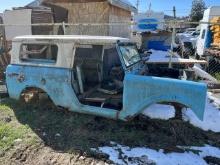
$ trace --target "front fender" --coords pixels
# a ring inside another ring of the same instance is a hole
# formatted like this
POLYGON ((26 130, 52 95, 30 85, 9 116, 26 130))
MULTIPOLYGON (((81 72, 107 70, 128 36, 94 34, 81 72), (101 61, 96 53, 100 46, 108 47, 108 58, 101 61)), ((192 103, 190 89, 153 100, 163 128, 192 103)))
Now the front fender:
POLYGON ((179 80, 166 78, 143 76, 128 74, 125 76, 124 83, 123 108, 118 117, 123 120, 127 120, 143 112, 146 108, 152 104, 160 102, 172 102, 179 103, 187 107, 191 108, 200 120, 204 120, 203 119, 205 108, 207 89, 206 85, 202 83, 198 83, 190 81, 179 80))

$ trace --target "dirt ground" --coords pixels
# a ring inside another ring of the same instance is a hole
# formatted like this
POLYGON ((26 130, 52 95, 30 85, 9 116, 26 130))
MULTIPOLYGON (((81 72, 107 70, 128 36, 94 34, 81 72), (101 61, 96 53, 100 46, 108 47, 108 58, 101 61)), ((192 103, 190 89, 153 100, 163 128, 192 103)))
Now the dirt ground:
MULTIPOLYGON (((108 155, 96 153, 90 149, 107 145, 110 146, 112 141, 124 145, 131 147, 147 147, 158 150, 163 149, 167 152, 185 152, 176 146, 201 146, 205 144, 209 144, 213 146, 220 147, 220 133, 216 133, 209 131, 207 132, 193 126, 188 123, 178 120, 172 119, 168 121, 156 120, 141 116, 130 122, 115 121, 93 116, 78 114, 66 111, 67 110, 60 110, 47 100, 47 101, 36 102, 31 104, 27 104, 9 99, 4 99, 1 104, 0 111, 0 122, 9 125, 11 129, 15 129, 19 132, 24 132, 21 134, 17 133, 12 143, 4 144, 3 141, 6 135, 2 135, 0 126, 0 147, 4 145, 4 149, 0 149, 0 164, 25 165, 35 165, 88 164, 97 164, 101 165, 113 163, 108 160, 108 155), (20 126, 25 129, 20 130, 20 126)), ((216 161, 216 158, 206 158, 209 163, 216 161)))

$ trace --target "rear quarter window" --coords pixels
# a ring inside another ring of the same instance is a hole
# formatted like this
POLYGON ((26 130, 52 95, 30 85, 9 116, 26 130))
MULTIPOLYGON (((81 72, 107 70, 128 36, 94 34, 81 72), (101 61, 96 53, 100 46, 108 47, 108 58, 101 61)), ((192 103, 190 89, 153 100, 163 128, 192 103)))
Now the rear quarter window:
POLYGON ((33 62, 52 63, 56 63, 57 59, 58 51, 58 47, 57 45, 45 44, 22 44, 20 48, 20 60, 26 62, 33 62))

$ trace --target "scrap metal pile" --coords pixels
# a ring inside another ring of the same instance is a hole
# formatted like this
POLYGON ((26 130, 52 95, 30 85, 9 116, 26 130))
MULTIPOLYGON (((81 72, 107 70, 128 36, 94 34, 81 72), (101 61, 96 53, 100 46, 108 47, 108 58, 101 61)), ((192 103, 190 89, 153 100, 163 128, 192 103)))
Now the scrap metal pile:
POLYGON ((212 37, 213 35, 212 40, 211 46, 210 48, 206 50, 206 54, 217 58, 220 58, 220 17, 214 17, 211 21, 212 24, 210 29, 212 33, 212 37))
POLYGON ((219 25, 220 21, 220 17, 214 17, 211 21, 212 25, 213 24, 210 29, 212 31, 213 35, 213 40, 212 45, 220 48, 220 23, 219 25))

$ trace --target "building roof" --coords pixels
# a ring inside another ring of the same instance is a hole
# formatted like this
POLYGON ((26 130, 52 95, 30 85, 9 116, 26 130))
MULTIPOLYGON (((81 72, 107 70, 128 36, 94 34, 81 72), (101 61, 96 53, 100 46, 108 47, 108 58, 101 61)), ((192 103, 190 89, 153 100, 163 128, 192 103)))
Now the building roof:
POLYGON ((61 40, 65 42, 74 42, 72 41, 83 44, 113 44, 119 41, 122 42, 129 42, 129 39, 127 38, 116 37, 108 36, 97 36, 79 35, 27 35, 25 36, 19 36, 14 38, 13 41, 16 42, 27 41, 25 40, 31 41, 29 40, 38 41, 56 40, 61 40))
POLYGON ((137 12, 136 6, 135 8, 128 0, 108 0, 108 2, 114 6, 115 6, 128 10, 133 12, 137 12))
POLYGON ((43 1, 44 0, 35 0, 30 3, 25 6, 27 7, 37 7, 41 6, 41 5, 43 1))
MULTIPOLYGON (((128 1, 130 0, 107 0, 111 5, 116 6, 120 8, 124 8, 122 9, 128 10, 132 12, 137 12, 137 9, 128 1)), ((27 7, 37 7, 42 6, 42 3, 47 1, 44 0, 35 0, 33 1, 26 6, 27 7)))

